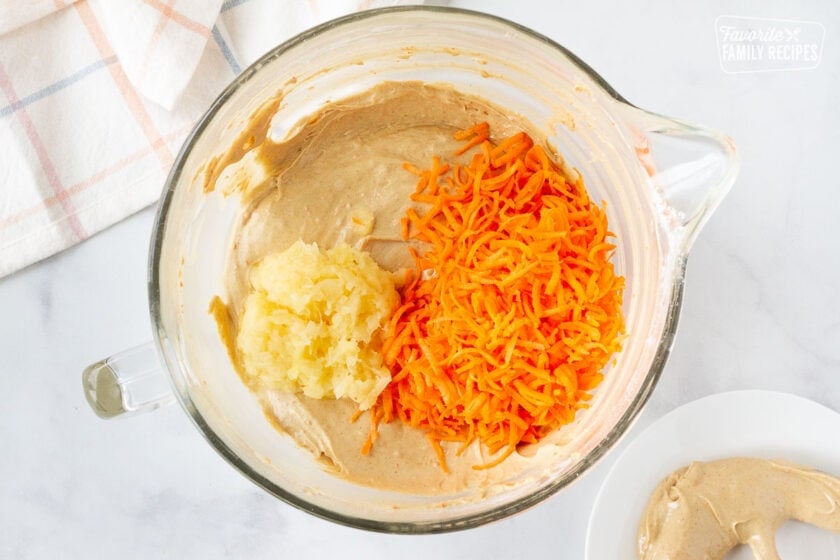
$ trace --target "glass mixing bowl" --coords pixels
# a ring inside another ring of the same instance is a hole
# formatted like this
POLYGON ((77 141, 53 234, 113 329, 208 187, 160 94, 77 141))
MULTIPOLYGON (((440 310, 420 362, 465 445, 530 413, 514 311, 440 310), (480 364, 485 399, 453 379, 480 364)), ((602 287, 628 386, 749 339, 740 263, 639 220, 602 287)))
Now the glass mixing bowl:
POLYGON ((734 181, 738 162, 733 142, 718 133, 643 111, 628 103, 585 63, 551 40, 517 24, 480 13, 436 7, 401 7, 364 12, 323 24, 273 49, 240 75, 217 99, 187 139, 168 178, 153 234, 149 265, 149 306, 156 341, 91 365, 83 375, 85 391, 96 412, 106 417, 153 409, 176 398, 210 444, 238 470, 277 498, 320 517, 351 526, 393 533, 427 533, 468 528, 511 515, 535 504, 570 484, 596 463, 627 430, 647 400, 662 371, 675 335, 688 251, 698 231, 734 181), (446 83, 521 114, 542 130, 572 166, 580 170, 594 199, 607 201, 608 218, 619 243, 614 258, 617 272, 626 278, 624 309, 628 334, 623 349, 605 375, 589 407, 559 433, 560 460, 523 472, 491 492, 485 490, 440 496, 421 496, 382 491, 351 484, 316 467, 313 458, 269 425, 256 401, 234 372, 207 308, 212 296, 221 293, 225 256, 239 208, 238 198, 203 194, 201 167, 234 140, 251 114, 264 101, 282 90, 285 99, 272 124, 276 133, 325 104, 384 82, 408 80, 446 83))

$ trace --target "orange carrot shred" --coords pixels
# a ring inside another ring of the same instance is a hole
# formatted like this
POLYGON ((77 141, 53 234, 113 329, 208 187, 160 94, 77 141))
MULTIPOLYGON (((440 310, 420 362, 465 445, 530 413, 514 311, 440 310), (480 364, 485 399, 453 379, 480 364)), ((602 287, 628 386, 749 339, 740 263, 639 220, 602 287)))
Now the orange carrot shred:
POLYGON ((448 472, 443 442, 459 442, 458 454, 477 439, 493 455, 487 463, 473 468, 491 468, 508 458, 519 445, 534 443, 573 419, 576 411, 586 407, 614 353, 620 351, 624 325, 622 310, 624 279, 616 275, 610 259, 614 249, 604 207, 591 201, 579 176, 569 179, 551 156, 524 131, 493 144, 488 123, 484 122, 454 134, 456 140, 464 142, 456 156, 472 151, 469 165, 449 164, 436 156, 426 171, 405 163, 405 170, 419 177, 413 200, 425 210, 408 210, 400 225, 403 237, 426 247, 421 253, 412 249, 416 270, 400 291, 401 303, 385 330, 382 356, 393 377, 371 410, 371 429, 362 453, 370 452, 378 435, 378 424, 398 419, 424 430, 443 471, 448 472))

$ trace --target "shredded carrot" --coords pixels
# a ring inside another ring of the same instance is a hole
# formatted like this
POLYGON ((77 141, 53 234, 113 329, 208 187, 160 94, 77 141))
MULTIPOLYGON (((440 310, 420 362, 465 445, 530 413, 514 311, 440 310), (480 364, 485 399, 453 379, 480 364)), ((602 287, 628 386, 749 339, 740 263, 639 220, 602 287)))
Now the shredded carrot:
POLYGON ((489 468, 503 461, 521 444, 536 442, 574 418, 576 411, 586 406, 614 352, 620 351, 624 325, 621 309, 624 279, 616 275, 610 258, 614 249, 604 207, 591 201, 581 179, 570 180, 545 150, 523 131, 493 145, 487 122, 456 133, 455 139, 465 143, 455 154, 474 153, 468 165, 449 164, 436 157, 428 171, 406 164, 404 168, 420 177, 413 198, 424 210, 409 209, 401 224, 404 239, 423 242, 428 250, 414 254, 417 270, 401 291, 401 304, 388 325, 383 345, 383 358, 393 377, 371 410, 371 431, 362 453, 369 453, 377 437, 379 423, 400 420, 425 431, 443 470, 448 471, 441 442, 460 442, 460 452, 477 438, 495 458, 473 468, 489 468))

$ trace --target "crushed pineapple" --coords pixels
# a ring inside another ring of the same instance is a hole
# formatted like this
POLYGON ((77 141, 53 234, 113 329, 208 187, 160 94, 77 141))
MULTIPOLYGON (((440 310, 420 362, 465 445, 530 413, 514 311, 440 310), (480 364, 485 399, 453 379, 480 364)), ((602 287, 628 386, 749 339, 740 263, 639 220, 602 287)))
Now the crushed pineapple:
POLYGON ((386 324, 399 299, 392 275, 380 267, 368 254, 343 244, 322 252, 317 245, 299 241, 283 252, 269 255, 252 267, 250 274, 251 290, 246 298, 236 343, 242 372, 248 381, 317 398, 350 398, 363 409, 369 408, 390 380, 390 374, 376 348, 381 328, 386 324))

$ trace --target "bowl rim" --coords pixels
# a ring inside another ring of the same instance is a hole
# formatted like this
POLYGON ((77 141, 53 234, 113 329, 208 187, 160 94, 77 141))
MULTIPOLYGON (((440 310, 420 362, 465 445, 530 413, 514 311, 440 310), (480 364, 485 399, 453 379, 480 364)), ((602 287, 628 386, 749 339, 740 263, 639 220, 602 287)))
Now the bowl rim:
POLYGON ((506 518, 536 505, 577 480, 600 460, 627 433, 648 400, 661 375, 674 341, 682 299, 687 254, 677 254, 666 316, 661 337, 651 364, 633 400, 606 437, 568 471, 561 476, 524 497, 483 511, 444 521, 411 521, 389 522, 343 514, 312 503, 286 490, 255 471, 233 451, 213 429, 194 404, 184 384, 178 383, 177 375, 183 377, 178 360, 168 352, 167 343, 169 339, 162 321, 160 299, 160 260, 172 201, 183 172, 184 165, 194 146, 219 111, 240 87, 252 78, 263 66, 311 38, 345 25, 396 13, 422 13, 437 14, 443 17, 464 17, 480 19, 509 28, 547 46, 567 58, 618 103, 633 106, 584 61, 555 41, 527 27, 501 17, 473 10, 433 5, 414 5, 384 7, 355 13, 334 19, 309 29, 274 47, 245 69, 220 93, 187 136, 176 157, 165 182, 162 196, 158 204, 150 242, 147 283, 150 313, 154 342, 168 379, 181 406, 210 445, 233 467, 263 489, 289 505, 323 519, 347 526, 376 532, 400 534, 432 534, 468 529, 506 518))

